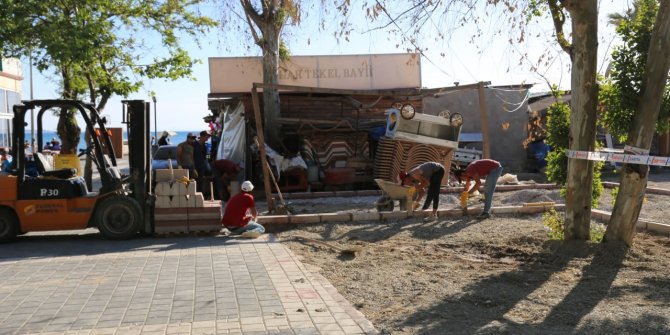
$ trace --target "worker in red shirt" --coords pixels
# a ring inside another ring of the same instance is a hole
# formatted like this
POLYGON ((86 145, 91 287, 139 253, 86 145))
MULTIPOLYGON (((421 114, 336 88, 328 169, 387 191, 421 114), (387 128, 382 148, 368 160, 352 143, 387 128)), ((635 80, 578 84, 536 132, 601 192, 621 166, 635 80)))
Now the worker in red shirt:
POLYGON ((224 203, 228 201, 230 197, 230 182, 236 179, 238 174, 241 169, 240 166, 232 161, 225 159, 215 160, 212 164, 213 176, 217 191, 222 202, 224 203))
POLYGON ((490 210, 492 205, 493 195, 496 187, 497 181, 501 175, 503 170, 501 164, 497 161, 489 159, 482 159, 471 162, 465 169, 456 169, 452 171, 454 175, 458 180, 460 184, 464 178, 465 182, 464 192, 471 194, 478 190, 481 185, 481 179, 485 177, 484 192, 484 208, 482 212, 478 217, 480 219, 486 219, 490 217, 490 210), (473 179, 475 182, 474 186, 470 189, 470 183, 473 179))
POLYGON ((251 193, 254 187, 250 181, 244 181, 241 186, 241 192, 231 197, 225 209, 223 217, 221 221, 223 226, 229 230, 233 234, 248 238, 256 238, 266 231, 264 227, 256 222, 257 212, 253 195, 251 193))

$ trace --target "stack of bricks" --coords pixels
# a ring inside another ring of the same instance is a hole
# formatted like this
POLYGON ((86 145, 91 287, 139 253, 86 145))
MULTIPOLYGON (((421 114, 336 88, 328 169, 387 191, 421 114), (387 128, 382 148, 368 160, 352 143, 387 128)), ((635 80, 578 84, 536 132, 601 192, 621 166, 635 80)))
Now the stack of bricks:
POLYGON ((188 178, 188 169, 157 169, 156 174, 156 185, 154 191, 156 198, 154 214, 155 232, 159 234, 171 233, 216 232, 221 230, 220 215, 220 201, 205 201, 202 192, 196 192, 196 183, 193 179, 186 183, 180 180, 188 178))

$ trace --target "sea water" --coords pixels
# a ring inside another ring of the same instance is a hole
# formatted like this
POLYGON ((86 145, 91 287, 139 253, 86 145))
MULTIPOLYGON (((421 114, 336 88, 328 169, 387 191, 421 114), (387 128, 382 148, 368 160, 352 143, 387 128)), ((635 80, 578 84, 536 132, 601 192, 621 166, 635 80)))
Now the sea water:
MULTIPOLYGON (((200 131, 175 131, 175 135, 169 138, 171 144, 176 145, 182 142, 186 141, 187 134, 190 132, 198 136, 199 136, 200 131)), ((62 143, 55 130, 43 130, 43 140, 45 144, 55 138, 62 143)), ((86 148, 84 141, 84 134, 82 131, 79 144, 78 149, 82 150, 86 148)), ((25 139, 31 144, 32 137, 29 129, 26 129, 25 139)), ((123 136, 124 144, 127 140, 127 133, 124 128, 123 136)), ((159 139, 163 131, 157 132, 158 137, 159 139)), ((153 130, 150 135, 151 137, 155 136, 153 130)))

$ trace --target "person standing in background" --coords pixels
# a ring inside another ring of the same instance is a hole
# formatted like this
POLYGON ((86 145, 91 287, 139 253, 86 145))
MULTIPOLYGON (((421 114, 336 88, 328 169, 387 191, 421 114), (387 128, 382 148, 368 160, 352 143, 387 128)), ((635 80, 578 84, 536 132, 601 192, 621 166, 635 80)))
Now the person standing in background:
POLYGON ((200 132, 198 140, 193 142, 193 153, 194 167, 198 175, 196 179, 197 191, 203 192, 203 189, 209 189, 204 187, 205 186, 206 176, 209 175, 209 165, 207 161, 207 148, 206 143, 209 139, 210 135, 205 131, 200 132))
POLYGON ((158 140, 158 146, 161 146, 168 145, 172 142, 170 140, 170 136, 169 132, 165 131, 164 130, 161 136, 158 140))
POLYGON ((221 213, 223 214, 225 207, 231 196, 230 183, 237 178, 238 173, 241 169, 239 165, 229 160, 224 159, 220 159, 213 162, 212 165, 213 177, 215 185, 215 192, 218 192, 221 202, 221 213))
POLYGON ((481 185, 481 178, 485 178, 484 190, 485 202, 483 211, 478 217, 478 219, 486 219, 490 217, 490 210, 492 206, 493 195, 496 187, 497 181, 501 175, 503 170, 501 164, 497 161, 489 159, 481 159, 472 162, 464 169, 458 169, 453 171, 455 177, 459 180, 459 184, 464 178, 465 182, 464 192, 468 192, 469 195, 478 190, 481 185), (473 179, 475 182, 474 186, 470 189, 470 183, 473 179))
POLYGON ((186 140, 178 145, 176 149, 176 157, 179 168, 188 169, 189 171, 189 178, 194 179, 198 178, 198 174, 195 169, 194 158, 194 150, 193 143, 195 142, 196 136, 192 133, 188 132, 186 140))

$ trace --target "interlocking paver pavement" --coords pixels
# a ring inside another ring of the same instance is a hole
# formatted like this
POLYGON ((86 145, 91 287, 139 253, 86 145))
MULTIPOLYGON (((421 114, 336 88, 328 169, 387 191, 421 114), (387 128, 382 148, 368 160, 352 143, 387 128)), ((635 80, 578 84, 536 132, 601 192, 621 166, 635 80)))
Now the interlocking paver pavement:
POLYGON ((340 295, 320 274, 308 271, 290 250, 276 241, 272 234, 254 240, 220 236, 159 238, 149 238, 120 241, 105 240, 93 230, 86 230, 77 235, 59 233, 22 235, 15 243, 0 245, 0 334, 291 334, 369 334, 377 332, 369 321, 340 295))

